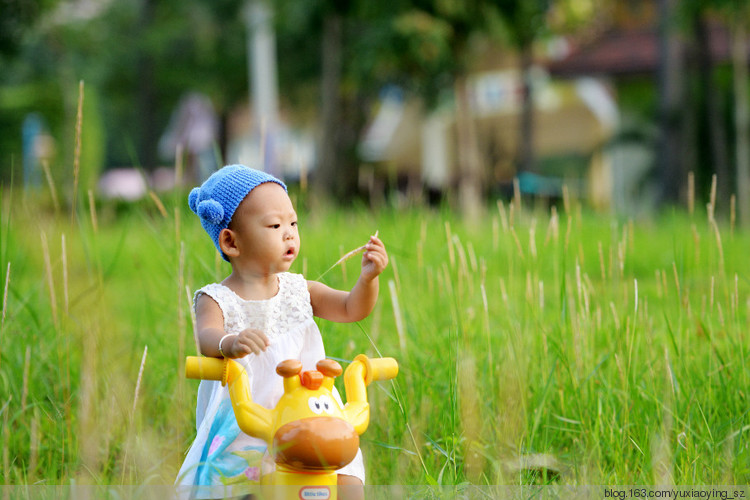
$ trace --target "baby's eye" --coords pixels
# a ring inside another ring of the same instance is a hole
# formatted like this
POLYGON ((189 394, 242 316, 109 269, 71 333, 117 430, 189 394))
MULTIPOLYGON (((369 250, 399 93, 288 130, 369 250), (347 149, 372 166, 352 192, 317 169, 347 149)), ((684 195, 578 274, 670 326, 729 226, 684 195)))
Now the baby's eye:
POLYGON ((298 224, 298 222, 296 221, 294 221, 290 224, 293 226, 297 226, 298 224))
POLYGON ((273 224, 268 227, 270 228, 277 229, 281 227, 281 225, 279 224, 273 224))

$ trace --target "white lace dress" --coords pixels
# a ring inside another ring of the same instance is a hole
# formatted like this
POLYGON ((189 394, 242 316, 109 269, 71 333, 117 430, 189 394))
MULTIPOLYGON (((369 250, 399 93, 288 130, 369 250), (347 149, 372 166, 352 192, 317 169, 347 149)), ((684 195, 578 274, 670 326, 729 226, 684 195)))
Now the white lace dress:
MULTIPOLYGON (((216 283, 205 286, 196 292, 195 301, 202 293, 210 296, 221 308, 224 318, 224 328, 227 333, 238 333, 248 328, 256 328, 265 332, 271 343, 265 352, 258 355, 251 354, 237 360, 247 370, 253 401, 272 410, 283 393, 283 379, 274 372, 277 364, 286 359, 300 359, 304 370, 314 370, 317 362, 325 357, 321 334, 314 320, 306 280, 301 274, 279 273, 279 292, 271 299, 256 301, 242 299, 226 286, 216 283)), ((235 420, 227 389, 217 381, 201 381, 198 391, 196 414, 196 437, 179 472, 176 484, 186 486, 223 486, 258 483, 261 472, 269 473, 274 463, 267 454, 265 442, 241 432, 235 420)), ((353 462, 338 472, 365 479, 364 466, 360 450, 353 462)))

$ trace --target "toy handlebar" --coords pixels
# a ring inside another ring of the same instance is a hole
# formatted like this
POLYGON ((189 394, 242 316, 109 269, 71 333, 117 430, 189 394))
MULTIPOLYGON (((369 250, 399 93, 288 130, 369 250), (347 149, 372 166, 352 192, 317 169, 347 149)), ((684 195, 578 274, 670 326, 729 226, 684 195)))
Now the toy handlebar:
POLYGON ((214 380, 221 381, 225 368, 225 360, 217 358, 193 356, 186 357, 185 372, 186 377, 191 379, 208 380, 214 380))
POLYGON ((377 358, 371 359, 360 353, 347 368, 344 374, 344 380, 346 393, 348 402, 358 402, 367 403, 367 397, 366 388, 374 380, 388 380, 396 377, 398 372, 398 364, 394 358, 377 358))
MULTIPOLYGON (((396 377, 398 373, 398 364, 396 360, 390 357, 382 358, 369 358, 363 354, 359 354, 352 363, 355 372, 360 363, 360 375, 365 382, 365 386, 369 386, 372 381, 390 380, 396 377)), ((225 360, 217 358, 193 356, 186 357, 185 372, 186 377, 191 379, 210 380, 222 380, 223 375, 225 368, 225 360)))

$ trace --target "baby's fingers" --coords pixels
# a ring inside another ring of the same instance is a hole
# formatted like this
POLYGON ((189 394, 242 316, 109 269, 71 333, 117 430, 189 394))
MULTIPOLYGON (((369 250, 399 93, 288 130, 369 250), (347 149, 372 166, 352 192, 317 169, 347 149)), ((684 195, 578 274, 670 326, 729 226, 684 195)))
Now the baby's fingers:
POLYGON ((245 330, 241 336, 243 345, 251 352, 258 354, 266 350, 269 344, 270 344, 266 335, 262 331, 256 330, 245 330))

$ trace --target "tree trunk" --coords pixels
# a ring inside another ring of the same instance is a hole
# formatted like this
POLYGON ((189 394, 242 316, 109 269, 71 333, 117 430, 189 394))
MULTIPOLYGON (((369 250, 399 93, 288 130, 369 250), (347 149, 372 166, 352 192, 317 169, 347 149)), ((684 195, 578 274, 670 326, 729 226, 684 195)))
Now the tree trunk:
POLYGON ((722 117, 719 90, 714 80, 714 63, 711 51, 709 32, 703 13, 697 13, 694 22, 694 31, 696 36, 698 63, 698 72, 701 83, 702 99, 705 105, 705 117, 709 135, 710 165, 717 176, 717 190, 718 200, 729 200, 731 183, 727 145, 726 129, 722 117))
POLYGON ((462 75, 456 78, 455 88, 456 98, 456 126, 458 165, 458 192, 460 208, 464 216, 471 220, 477 220, 482 211, 483 196, 482 185, 484 178, 478 149, 476 125, 471 112, 466 77, 462 75))
MULTIPOLYGON (((137 160, 144 169, 149 170, 155 169, 157 165, 157 146, 160 132, 157 128, 155 112, 156 108, 156 94, 153 57, 145 46, 140 45, 136 71, 138 76, 137 93, 137 105, 139 126, 138 147, 138 156, 137 160)), ((155 6, 155 0, 144 0, 141 9, 137 30, 140 34, 140 40, 145 39, 153 21, 153 13, 155 6)))
POLYGON ((683 141, 682 118, 684 89, 683 80, 683 51, 682 42, 677 35, 674 23, 677 0, 659 0, 660 38, 659 67, 658 71, 660 136, 657 154, 657 165, 660 181, 661 202, 674 203, 679 201, 686 178, 683 161, 683 141))
POLYGON ((322 134, 315 176, 316 189, 321 193, 332 194, 337 190, 336 183, 337 175, 341 167, 341 157, 337 147, 342 107, 341 96, 343 19, 339 13, 331 13, 324 18, 322 50, 321 113, 321 128, 322 134))
POLYGON ((530 42, 524 42, 521 47, 520 62, 520 67, 522 82, 522 105, 520 119, 520 137, 518 163, 518 172, 530 172, 534 170, 535 165, 534 142, 534 126, 533 121, 534 105, 534 101, 531 70, 533 61, 532 46, 530 42))
POLYGON ((735 29, 733 35, 732 49, 733 67, 733 82, 735 98, 736 160, 737 190, 738 198, 739 218, 741 223, 746 226, 750 223, 750 106, 748 100, 748 54, 746 42, 747 36, 745 25, 747 18, 743 10, 735 18, 735 29))

